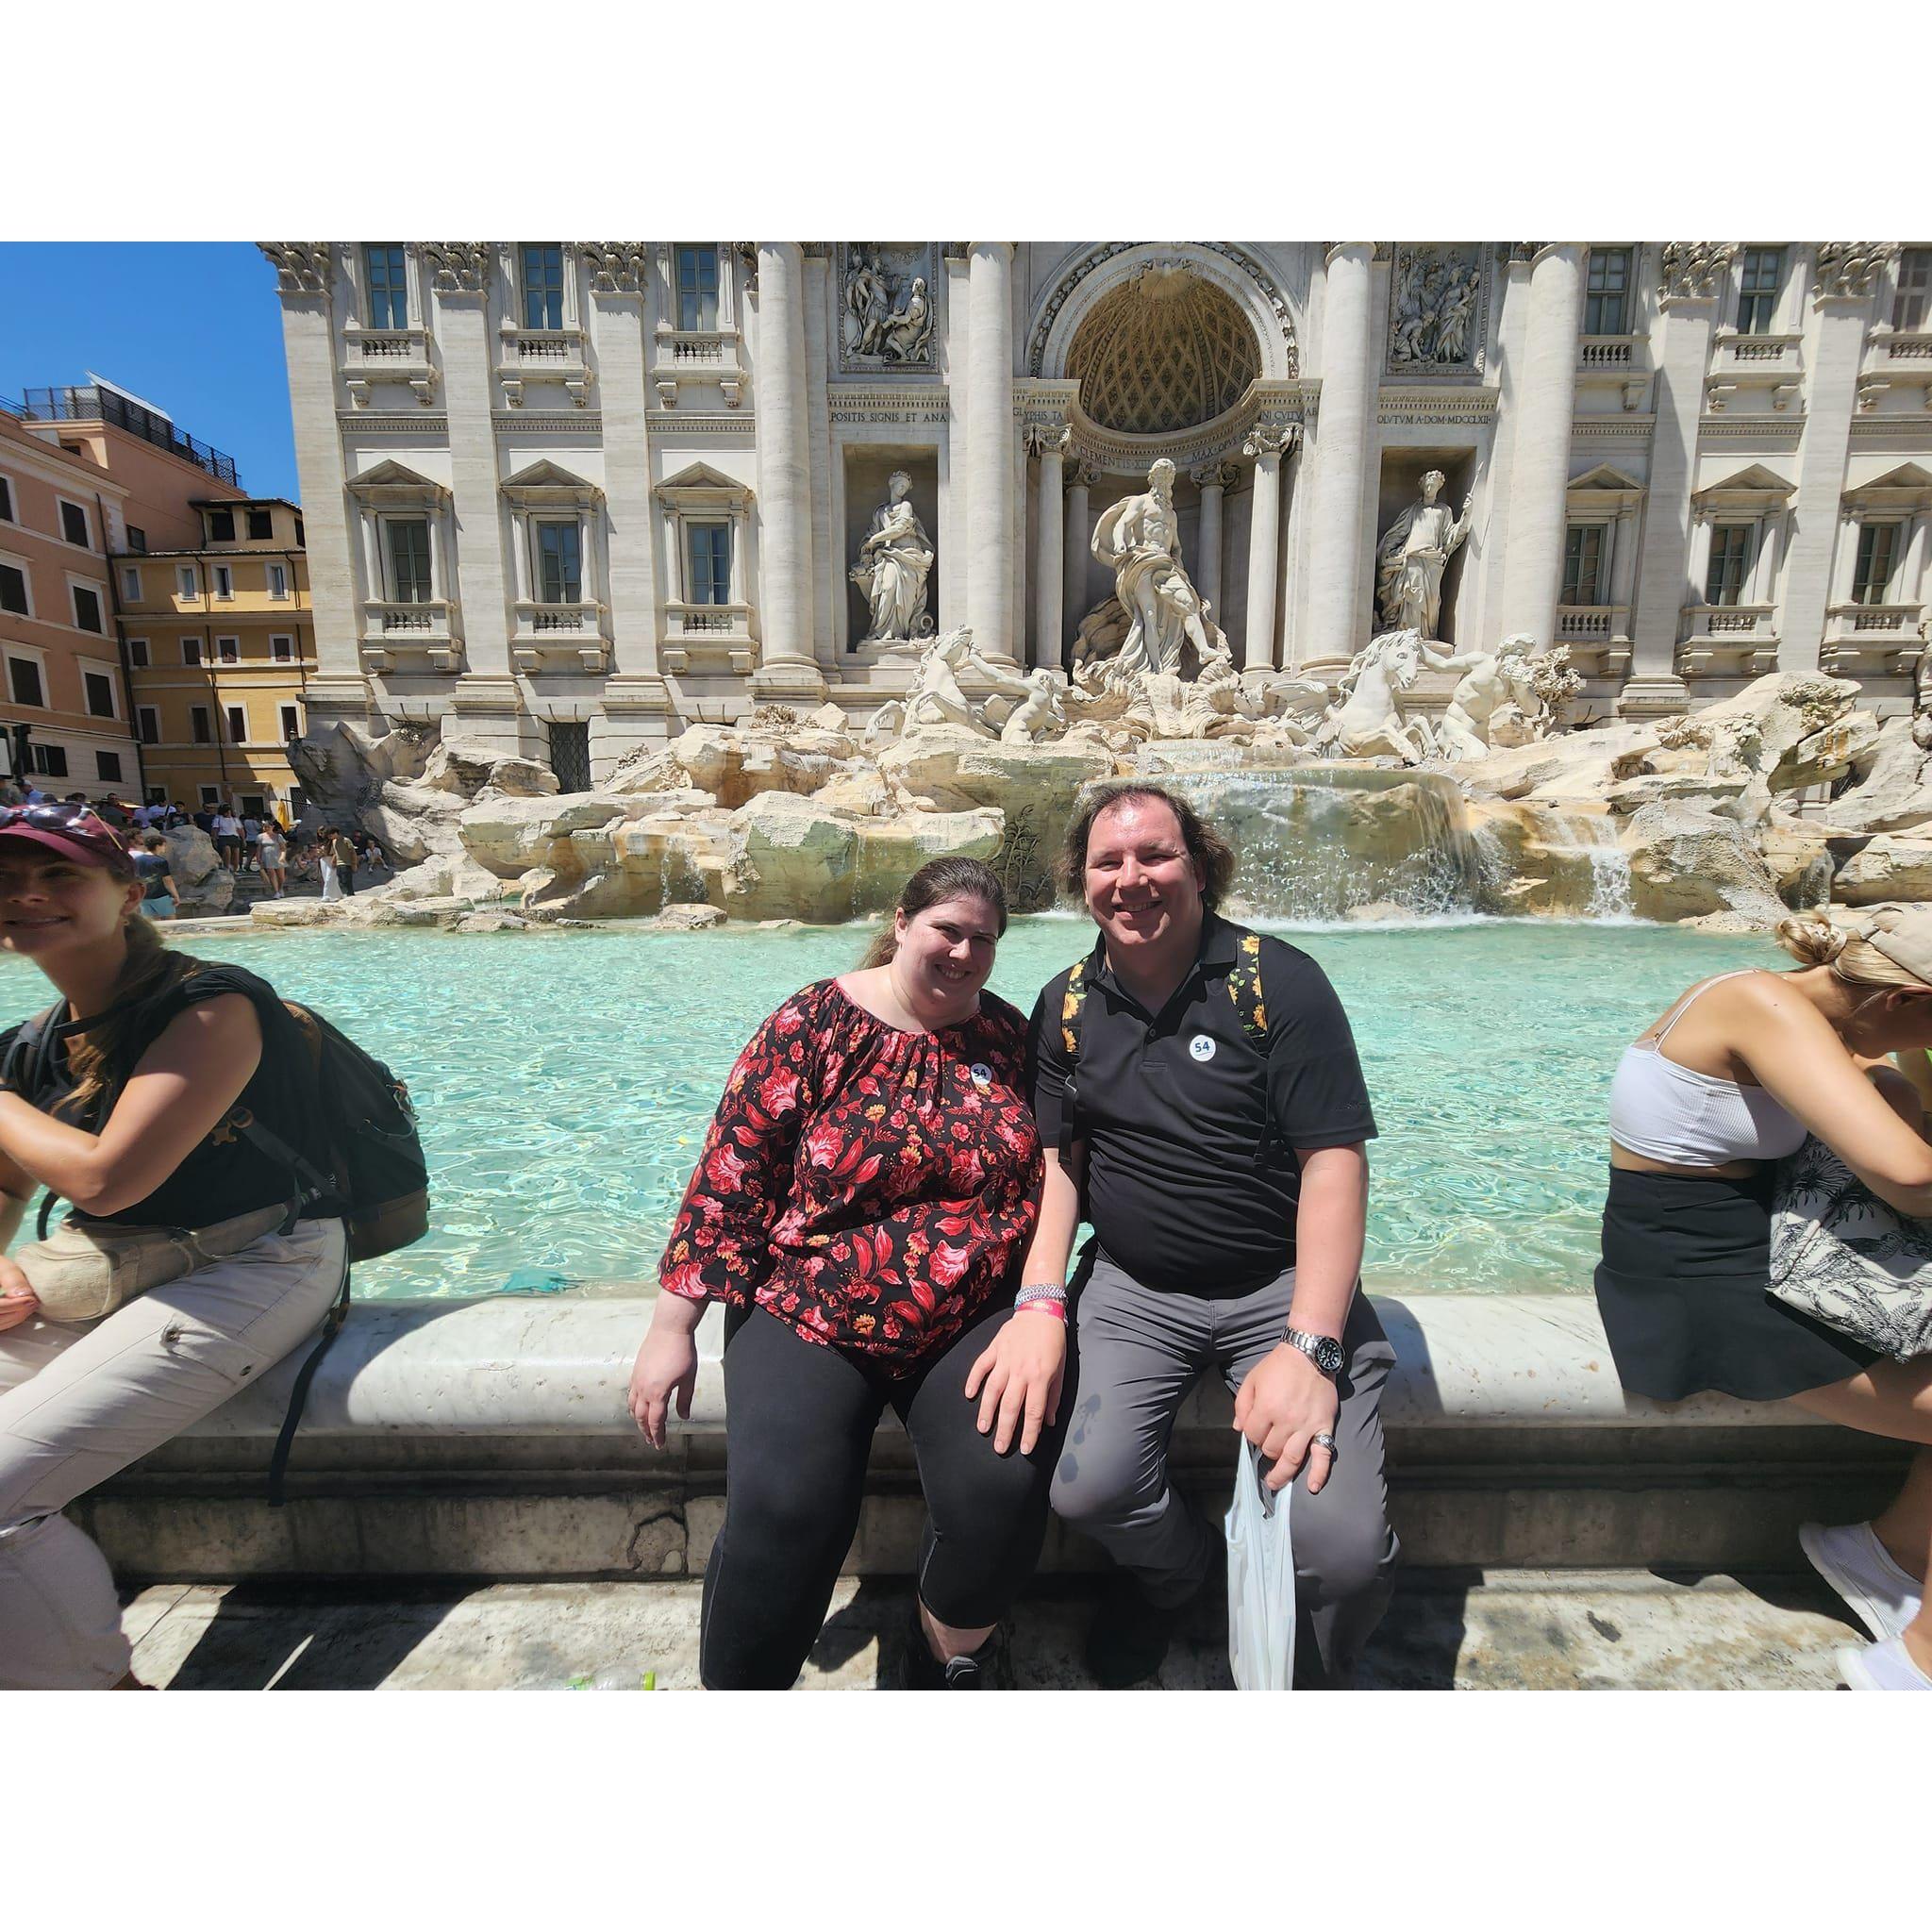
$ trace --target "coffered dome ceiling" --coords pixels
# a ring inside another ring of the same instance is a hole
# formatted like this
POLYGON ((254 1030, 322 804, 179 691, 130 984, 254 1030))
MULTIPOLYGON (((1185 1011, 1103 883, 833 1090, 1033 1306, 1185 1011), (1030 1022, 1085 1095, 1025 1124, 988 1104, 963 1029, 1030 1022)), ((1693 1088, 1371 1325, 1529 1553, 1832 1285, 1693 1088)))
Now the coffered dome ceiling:
POLYGON ((1165 434, 1208 423, 1234 406, 1260 373, 1260 351, 1245 317, 1231 296, 1183 268, 1153 264, 1103 298, 1079 325, 1068 355, 1068 374, 1080 381, 1081 407, 1095 423, 1119 432, 1142 435, 1165 434))

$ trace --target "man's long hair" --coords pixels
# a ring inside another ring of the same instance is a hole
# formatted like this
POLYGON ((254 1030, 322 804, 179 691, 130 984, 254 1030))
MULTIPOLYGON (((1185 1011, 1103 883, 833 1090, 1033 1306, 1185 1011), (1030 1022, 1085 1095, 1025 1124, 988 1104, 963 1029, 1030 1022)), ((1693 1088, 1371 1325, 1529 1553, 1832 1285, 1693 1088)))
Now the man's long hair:
POLYGON ((1155 784, 1132 778, 1097 784, 1084 794, 1069 825, 1057 864, 1057 876, 1062 889, 1084 898, 1084 874, 1091 827, 1102 811, 1127 799, 1142 799, 1163 803, 1174 812, 1188 854, 1200 867, 1204 879, 1202 900, 1208 910, 1216 909, 1233 882, 1239 860, 1233 847, 1181 797, 1155 784))

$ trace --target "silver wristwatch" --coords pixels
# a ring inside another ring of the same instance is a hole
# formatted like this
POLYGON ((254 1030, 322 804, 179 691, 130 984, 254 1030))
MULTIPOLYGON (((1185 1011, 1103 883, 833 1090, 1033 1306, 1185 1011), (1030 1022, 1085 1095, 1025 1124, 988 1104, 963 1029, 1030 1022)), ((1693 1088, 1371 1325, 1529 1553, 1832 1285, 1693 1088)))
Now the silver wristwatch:
POLYGON ((1332 1381, 1338 1379, 1345 1361, 1345 1356, 1340 1341, 1333 1338, 1312 1334, 1289 1325, 1285 1327, 1283 1339, 1288 1344, 1307 1356, 1319 1370, 1332 1381))

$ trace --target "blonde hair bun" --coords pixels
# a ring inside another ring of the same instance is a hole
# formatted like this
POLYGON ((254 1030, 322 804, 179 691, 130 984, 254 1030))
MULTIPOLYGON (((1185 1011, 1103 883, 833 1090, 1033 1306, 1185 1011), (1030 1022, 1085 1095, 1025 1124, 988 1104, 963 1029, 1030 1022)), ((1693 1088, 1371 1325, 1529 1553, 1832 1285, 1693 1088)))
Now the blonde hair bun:
POLYGON ((1806 966, 1829 965, 1836 961, 1855 935, 1846 928, 1836 924, 1824 913, 1806 916, 1794 915, 1780 920, 1774 934, 1781 948, 1806 966))

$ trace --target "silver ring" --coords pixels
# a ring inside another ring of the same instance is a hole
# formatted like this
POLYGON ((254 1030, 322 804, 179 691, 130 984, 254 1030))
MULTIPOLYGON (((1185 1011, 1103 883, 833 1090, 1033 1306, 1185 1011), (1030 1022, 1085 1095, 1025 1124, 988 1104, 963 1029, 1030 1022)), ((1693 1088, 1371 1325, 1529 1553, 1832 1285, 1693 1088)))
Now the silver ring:
POLYGON ((1311 1440, 1314 1446, 1318 1446, 1327 1451, 1333 1458, 1337 1454, 1336 1440, 1332 1434, 1326 1431, 1315 1433, 1311 1440))

